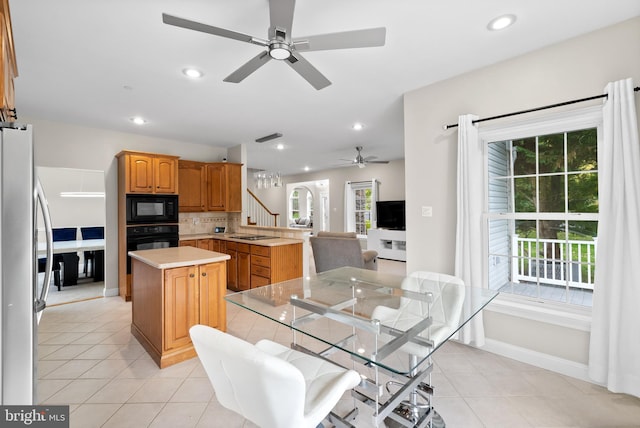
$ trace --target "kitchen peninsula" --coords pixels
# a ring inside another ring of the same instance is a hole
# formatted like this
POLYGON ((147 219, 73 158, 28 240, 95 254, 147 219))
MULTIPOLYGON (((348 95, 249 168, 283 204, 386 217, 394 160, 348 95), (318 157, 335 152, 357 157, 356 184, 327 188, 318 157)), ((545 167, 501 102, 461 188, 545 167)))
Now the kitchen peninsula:
POLYGON ((231 257, 226 254, 188 246, 182 246, 129 252, 132 263, 132 333, 161 369, 196 356, 189 334, 189 328, 196 324, 203 324, 226 331, 226 305, 224 299, 226 292, 226 261, 231 257))
POLYGON ((297 278, 303 276, 303 240, 286 238, 265 234, 238 232, 223 234, 202 234, 180 235, 179 245, 183 247, 190 246, 228 254, 230 258, 227 264, 227 288, 236 291, 240 291, 297 278))

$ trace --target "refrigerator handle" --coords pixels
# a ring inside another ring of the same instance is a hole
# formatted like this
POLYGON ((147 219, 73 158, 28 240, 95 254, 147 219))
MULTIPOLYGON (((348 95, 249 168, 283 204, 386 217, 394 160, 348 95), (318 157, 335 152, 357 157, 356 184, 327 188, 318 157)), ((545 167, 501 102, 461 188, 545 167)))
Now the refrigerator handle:
POLYGON ((39 324, 42 312, 46 306, 46 301, 48 297, 49 289, 49 285, 53 262, 53 244, 52 229, 50 213, 45 195, 40 180, 37 178, 36 187, 37 199, 43 214, 43 220, 45 228, 46 244, 46 263, 43 287, 39 297, 35 300, 35 311, 37 314, 37 320, 39 324))

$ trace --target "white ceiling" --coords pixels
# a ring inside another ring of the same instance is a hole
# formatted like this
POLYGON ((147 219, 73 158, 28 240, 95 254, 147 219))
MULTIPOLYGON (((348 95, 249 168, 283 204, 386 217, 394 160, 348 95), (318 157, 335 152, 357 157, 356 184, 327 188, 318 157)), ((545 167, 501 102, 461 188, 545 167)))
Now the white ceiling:
POLYGON ((640 15, 639 0, 301 0, 297 2, 292 32, 294 37, 383 26, 388 30, 385 47, 303 53, 333 84, 318 92, 284 63, 271 61, 239 84, 225 83, 223 79, 259 52, 262 47, 162 24, 162 12, 266 39, 269 19, 268 0, 10 0, 19 76, 15 82, 18 114, 157 137, 228 147, 246 143, 249 168, 279 169, 286 174, 300 173, 306 164, 314 171, 338 166, 343 158, 353 158, 357 144, 364 146, 363 155, 388 160, 404 158, 402 93, 640 15), (507 12, 518 16, 517 24, 501 32, 490 32, 485 28, 490 19, 507 12), (188 80, 180 71, 189 65, 201 69, 206 75, 198 81, 188 80), (277 131, 284 137, 261 145, 253 140, 277 131), (150 122, 136 127, 129 119, 139 114, 150 122), (364 122, 365 128, 357 133, 350 128, 354 122, 364 122), (286 146, 282 153, 272 148, 278 141, 286 146))

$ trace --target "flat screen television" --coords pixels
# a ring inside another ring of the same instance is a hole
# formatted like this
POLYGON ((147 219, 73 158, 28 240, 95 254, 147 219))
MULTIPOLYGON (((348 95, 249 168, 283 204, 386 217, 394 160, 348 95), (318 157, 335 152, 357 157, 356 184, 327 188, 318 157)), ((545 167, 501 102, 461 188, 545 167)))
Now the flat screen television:
POLYGON ((396 230, 406 230, 405 201, 401 201, 377 201, 376 204, 377 224, 377 228, 396 230))

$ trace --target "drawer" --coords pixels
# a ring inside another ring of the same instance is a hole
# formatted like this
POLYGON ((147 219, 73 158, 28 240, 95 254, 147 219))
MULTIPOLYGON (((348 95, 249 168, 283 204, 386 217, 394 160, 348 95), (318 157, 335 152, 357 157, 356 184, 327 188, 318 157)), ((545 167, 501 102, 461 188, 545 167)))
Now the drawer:
POLYGON ((269 278, 267 278, 260 276, 255 275, 251 275, 251 288, 255 288, 267 285, 271 284, 269 278))
POLYGON ((231 241, 227 241, 226 244, 226 249, 229 250, 237 250, 238 243, 231 241))
POLYGON ((252 245, 251 248, 251 254, 259 255, 261 256, 270 257, 270 247, 254 245, 252 245))
POLYGON ((237 251, 240 252, 246 253, 250 253, 250 245, 245 243, 236 243, 237 247, 237 251))
POLYGON ((197 241, 195 240, 180 240, 179 242, 179 246, 188 246, 197 247, 197 241))
POLYGON ((261 266, 259 266, 252 264, 251 267, 251 274, 253 275, 257 275, 265 277, 270 278, 270 268, 261 266))
POLYGON ((252 255, 251 260, 252 265, 256 265, 265 267, 270 268, 271 264, 271 259, 268 257, 266 257, 258 255, 252 255))

